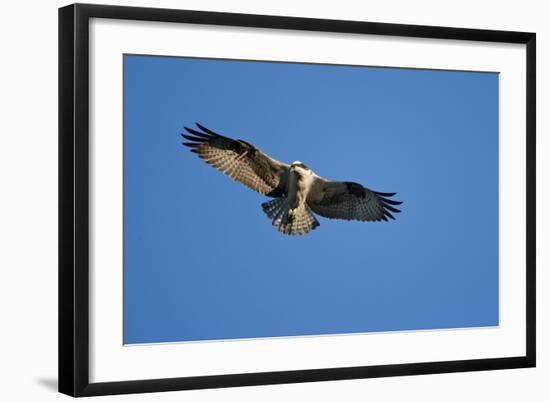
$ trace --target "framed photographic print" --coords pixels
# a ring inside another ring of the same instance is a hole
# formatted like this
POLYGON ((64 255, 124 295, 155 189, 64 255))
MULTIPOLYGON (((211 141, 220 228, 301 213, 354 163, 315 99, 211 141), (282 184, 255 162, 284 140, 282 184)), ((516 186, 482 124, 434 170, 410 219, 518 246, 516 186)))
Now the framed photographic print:
POLYGON ((192 11, 77 4, 59 9, 59 391, 74 396, 84 396, 529 367, 535 366, 535 34, 531 33, 192 11))

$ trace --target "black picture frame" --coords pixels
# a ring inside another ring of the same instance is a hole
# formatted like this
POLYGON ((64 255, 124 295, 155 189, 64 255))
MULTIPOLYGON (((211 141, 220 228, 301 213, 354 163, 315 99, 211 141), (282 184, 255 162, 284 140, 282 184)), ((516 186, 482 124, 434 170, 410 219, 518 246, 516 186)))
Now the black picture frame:
POLYGON ((536 34, 532 33, 333 20, 211 12, 98 5, 73 4, 59 9, 59 391, 72 396, 83 396, 180 390, 348 379, 534 367, 536 363, 535 270, 536 212, 535 195, 536 53, 536 34), (395 36, 526 44, 526 186, 526 241, 526 351, 524 356, 514 357, 387 365, 270 372, 93 383, 89 382, 89 265, 89 147, 88 137, 89 83, 89 20, 94 17, 111 19, 153 21, 213 25, 395 36))

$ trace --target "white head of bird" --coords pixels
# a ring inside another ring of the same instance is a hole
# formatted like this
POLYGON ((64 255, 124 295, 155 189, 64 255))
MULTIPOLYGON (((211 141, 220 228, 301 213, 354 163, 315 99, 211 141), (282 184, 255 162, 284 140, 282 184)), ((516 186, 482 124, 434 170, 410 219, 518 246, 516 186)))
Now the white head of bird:
POLYGON ((310 171, 310 170, 306 165, 299 161, 295 161, 291 164, 291 168, 295 170, 303 170, 310 171))

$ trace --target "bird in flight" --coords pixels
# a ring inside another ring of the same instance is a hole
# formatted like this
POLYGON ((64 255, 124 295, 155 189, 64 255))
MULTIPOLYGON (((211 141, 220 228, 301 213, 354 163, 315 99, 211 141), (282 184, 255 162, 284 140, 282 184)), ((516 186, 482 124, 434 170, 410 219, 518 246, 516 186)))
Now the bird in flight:
POLYGON ((389 198, 396 194, 373 191, 355 182, 330 180, 320 177, 300 161, 296 161, 289 165, 272 158, 255 146, 243 140, 235 140, 216 133, 196 122, 197 129, 185 127, 187 134, 181 134, 188 141, 183 143, 208 164, 258 193, 275 198, 262 204, 263 211, 281 233, 291 235, 301 235, 309 233, 320 225, 314 214, 333 219, 368 221, 387 221, 394 218, 393 214, 401 211, 394 207, 403 203, 389 198))

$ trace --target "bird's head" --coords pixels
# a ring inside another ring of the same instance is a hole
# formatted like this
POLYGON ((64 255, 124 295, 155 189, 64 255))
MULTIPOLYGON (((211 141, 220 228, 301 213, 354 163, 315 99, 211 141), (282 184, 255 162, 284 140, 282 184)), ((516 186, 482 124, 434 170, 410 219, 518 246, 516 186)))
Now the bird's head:
POLYGON ((294 161, 291 165, 291 170, 296 171, 302 173, 310 172, 311 171, 306 165, 299 161, 294 161))

